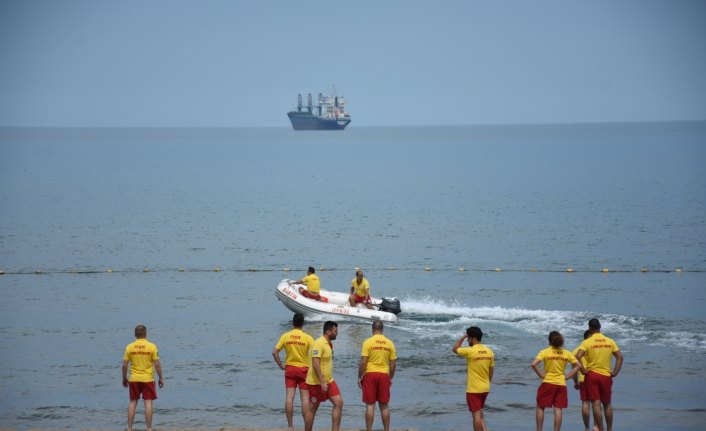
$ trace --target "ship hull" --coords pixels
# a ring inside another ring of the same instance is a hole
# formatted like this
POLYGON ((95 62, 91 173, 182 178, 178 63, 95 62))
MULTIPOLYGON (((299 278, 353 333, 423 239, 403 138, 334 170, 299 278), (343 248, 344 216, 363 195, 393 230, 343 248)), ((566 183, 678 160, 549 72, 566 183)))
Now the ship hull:
POLYGON ((288 115, 294 130, 343 130, 351 121, 349 117, 329 118, 325 118, 313 115, 302 115, 297 112, 290 112, 288 115))

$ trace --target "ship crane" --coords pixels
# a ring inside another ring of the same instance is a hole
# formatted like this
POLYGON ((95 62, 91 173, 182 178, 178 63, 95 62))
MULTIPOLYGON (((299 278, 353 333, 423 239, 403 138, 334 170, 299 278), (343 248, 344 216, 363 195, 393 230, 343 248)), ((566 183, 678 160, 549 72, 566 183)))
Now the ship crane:
POLYGON ((336 94, 334 85, 334 94, 329 96, 319 93, 316 106, 312 102, 312 94, 308 92, 307 104, 303 105, 302 93, 299 93, 298 98, 297 110, 287 114, 295 130, 343 130, 351 121, 350 115, 346 112, 345 107, 346 100, 343 97, 336 94))

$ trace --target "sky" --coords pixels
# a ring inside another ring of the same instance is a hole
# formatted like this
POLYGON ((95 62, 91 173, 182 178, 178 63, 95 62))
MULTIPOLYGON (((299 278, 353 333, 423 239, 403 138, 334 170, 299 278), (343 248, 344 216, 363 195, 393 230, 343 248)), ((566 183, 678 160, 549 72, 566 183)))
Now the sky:
POLYGON ((336 93, 345 97, 354 126, 509 124, 697 120, 706 120, 706 2, 699 0, 596 0, 586 1, 468 0, 452 1, 374 0, 339 1, 293 0, 0 0, 0 127, 257 127, 290 126, 285 112, 295 108, 298 93, 336 93))

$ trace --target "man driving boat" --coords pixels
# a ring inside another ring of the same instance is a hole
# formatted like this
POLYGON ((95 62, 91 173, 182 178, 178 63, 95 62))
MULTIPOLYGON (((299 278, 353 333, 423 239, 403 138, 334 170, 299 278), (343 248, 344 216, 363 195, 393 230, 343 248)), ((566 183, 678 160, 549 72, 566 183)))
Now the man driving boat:
POLYGON ((364 304, 369 310, 374 308, 371 303, 369 283, 364 277, 363 271, 359 270, 355 272, 357 277, 353 279, 350 292, 349 301, 350 305, 354 307, 359 303, 364 304))

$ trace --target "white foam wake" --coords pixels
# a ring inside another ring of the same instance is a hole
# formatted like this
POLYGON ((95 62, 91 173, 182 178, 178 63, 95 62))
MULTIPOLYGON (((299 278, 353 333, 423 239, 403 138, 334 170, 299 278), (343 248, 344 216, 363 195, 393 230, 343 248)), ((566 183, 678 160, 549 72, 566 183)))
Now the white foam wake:
POLYGON ((623 342, 638 342, 663 343, 668 339, 670 344, 691 349, 706 350, 706 338, 701 334, 686 332, 675 333, 666 329, 657 329, 663 322, 651 326, 648 318, 639 316, 599 313, 588 311, 530 309, 515 307, 487 306, 471 307, 455 301, 447 302, 434 298, 402 299, 403 313, 401 317, 410 323, 410 330, 424 332, 428 337, 455 334, 463 327, 473 325, 492 324, 509 328, 516 332, 538 335, 545 335, 552 330, 559 330, 566 335, 579 341, 587 327, 587 321, 594 317, 600 318, 603 332, 623 342), (655 337, 656 332, 662 332, 661 336, 655 337))

